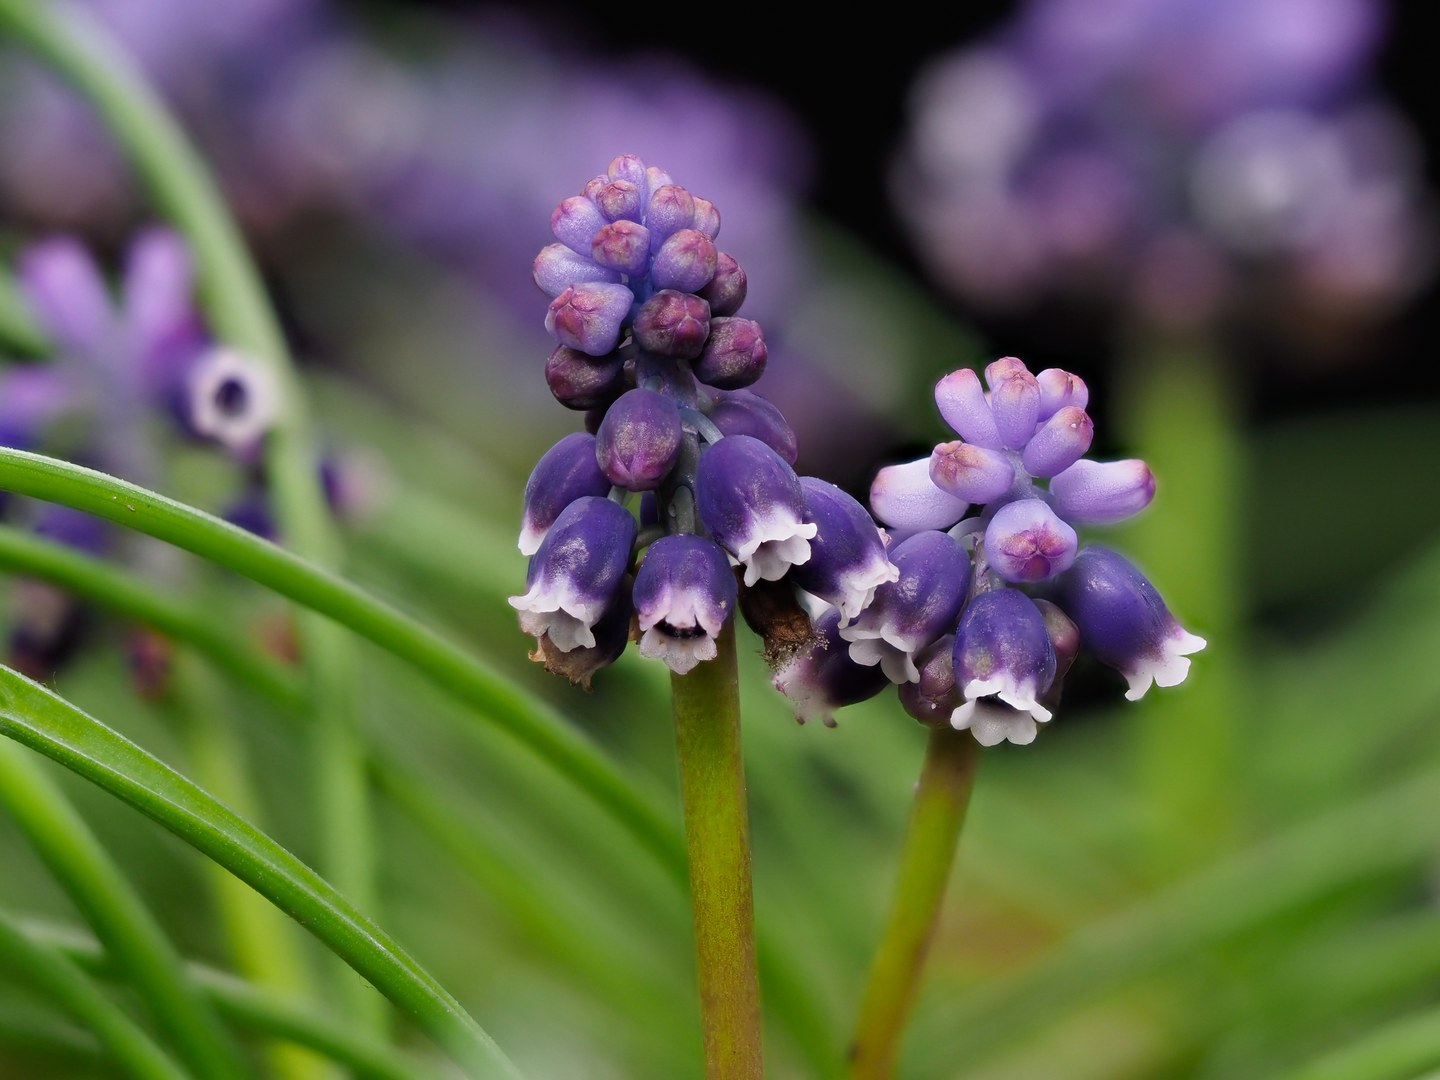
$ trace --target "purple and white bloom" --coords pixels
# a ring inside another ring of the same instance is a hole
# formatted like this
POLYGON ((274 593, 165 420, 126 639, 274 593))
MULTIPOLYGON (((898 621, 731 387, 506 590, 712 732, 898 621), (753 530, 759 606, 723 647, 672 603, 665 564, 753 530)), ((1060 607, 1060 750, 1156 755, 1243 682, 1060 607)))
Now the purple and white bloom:
POLYGON ((793 566, 802 565, 811 558, 811 542, 819 532, 816 523, 805 521, 805 499, 800 480, 780 455, 761 440, 742 434, 721 439, 703 452, 697 472, 696 497, 699 514, 713 538, 744 567, 744 582, 747 587, 760 580, 779 580, 793 566))
POLYGON ((276 377, 272 371, 239 351, 228 347, 216 347, 209 350, 190 367, 185 380, 185 417, 191 430, 198 435, 215 440, 237 455, 248 455, 255 451, 263 437, 279 418, 282 401, 276 377))
POLYGON ((839 635, 840 612, 832 608, 813 619, 815 638, 814 644, 796 654, 776 670, 772 682, 789 700, 796 718, 800 723, 819 718, 826 726, 835 727, 834 713, 837 709, 866 700, 879 694, 889 683, 880 669, 855 663, 849 655, 845 642, 839 635))
POLYGON ((680 414, 674 400, 661 392, 646 388, 637 388, 623 393, 607 410, 596 433, 595 452, 601 470, 611 483, 631 491, 655 490, 674 466, 679 454, 683 432, 680 414))
POLYGON ((529 659, 543 664, 548 672, 567 678, 573 684, 589 688, 593 676, 600 670, 613 664, 623 653, 628 643, 634 611, 626 583, 622 582, 612 603, 592 628, 595 644, 562 651, 556 647, 548 634, 539 637, 529 659))
POLYGON ((985 530, 984 548, 988 566, 1010 583, 1038 583, 1064 571, 1073 563, 1078 545, 1076 531, 1059 518, 1041 498, 1026 498, 1007 503, 995 513, 985 530))
POLYGON ((575 432, 564 437, 545 453, 533 469, 525 487, 521 529, 518 544, 521 553, 528 556, 535 554, 549 529, 565 508, 583 496, 605 496, 612 486, 597 462, 595 437, 585 432, 575 432))
POLYGON ((1191 665, 1188 656, 1204 648, 1206 640, 1182 629, 1154 587, 1132 563, 1111 549, 1093 546, 1081 551, 1070 569, 1056 581, 1056 601, 1078 627, 1083 645, 1105 664, 1121 672, 1130 684, 1125 696, 1130 700, 1140 700, 1152 684, 1168 688, 1184 681, 1191 665))
POLYGON ((838 608, 842 627, 855 619, 872 601, 878 588, 897 579, 900 571, 887 557, 883 535, 863 506, 836 485, 809 476, 800 478, 806 509, 806 519, 819 529, 810 544, 811 558, 792 572, 791 579, 795 584, 838 608))
POLYGON ((840 635, 849 642, 850 656, 859 664, 879 667, 891 682, 899 684, 915 682, 920 676, 915 656, 939 637, 953 631, 967 596, 971 578, 970 556, 957 541, 943 531, 929 530, 914 534, 893 548, 889 558, 899 573, 895 580, 878 586, 872 602, 848 625, 840 628, 840 635))
POLYGON ((538 639, 546 635, 559 652, 596 645, 594 626, 614 601, 630 562, 636 531, 635 518, 622 506, 606 498, 587 495, 571 503, 556 519, 532 559, 527 573, 527 592, 508 600, 519 612, 521 629, 538 639))
POLYGON ((634 581, 633 599, 641 636, 638 649, 642 655, 663 661, 675 674, 686 674, 702 661, 714 659, 717 654, 716 638, 738 604, 738 586, 725 552, 711 540, 693 535, 670 535, 657 540, 649 548, 634 581))
POLYGON ((962 615, 956 631, 953 653, 956 684, 965 700, 952 714, 951 723, 957 730, 969 729, 984 746, 1007 740, 1024 745, 1034 740, 1037 723, 1049 722, 1053 714, 1039 700, 1050 687, 1056 672, 1056 659, 1043 616, 1032 600, 1016 589, 1001 588, 973 597, 962 615))

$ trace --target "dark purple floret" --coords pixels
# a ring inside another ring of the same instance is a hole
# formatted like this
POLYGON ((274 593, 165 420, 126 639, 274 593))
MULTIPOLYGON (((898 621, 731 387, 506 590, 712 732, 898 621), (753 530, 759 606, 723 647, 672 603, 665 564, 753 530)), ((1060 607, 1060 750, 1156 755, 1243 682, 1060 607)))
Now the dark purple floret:
POLYGON ((658 488, 677 460, 683 433, 681 418, 675 403, 664 394, 646 387, 626 391, 610 406, 596 433, 595 452, 601 470, 612 484, 633 491, 652 490, 658 488))
POLYGON ((583 410, 606 405, 622 391, 624 359, 618 350, 597 358, 565 346, 556 346, 547 360, 545 368, 546 383, 552 394, 560 404, 570 409, 583 410))
POLYGON ((701 457, 696 484, 697 509, 712 537, 745 567, 745 585, 750 586, 758 580, 778 580, 793 566, 801 565, 810 558, 810 542, 818 528, 805 520, 805 501, 801 482, 787 462, 765 443, 745 435, 726 437, 705 450, 701 457))
POLYGON ((745 389, 716 393, 708 413, 709 419, 725 436, 746 435, 756 438, 770 446, 792 467, 798 458, 797 440, 794 432, 778 408, 770 401, 757 393, 745 389))
POLYGON ((641 307, 635 319, 633 329, 636 342, 644 349, 657 355, 674 359, 693 359, 700 356, 710 332, 710 313, 708 304, 695 294, 665 288, 651 296, 641 307))
POLYGON ((768 357, 767 347, 759 324, 751 320, 737 317, 720 317, 711 319, 709 337, 701 354, 692 364, 692 372, 700 381, 717 388, 730 390, 746 387, 757 381, 764 372, 768 357))
POLYGON ((790 700, 796 719, 802 723, 817 717, 828 726, 835 726, 833 714, 837 709, 875 697, 890 684, 878 668, 856 664, 849 656, 844 640, 838 634, 840 613, 832 608, 815 621, 815 643, 781 666, 774 675, 773 684, 790 700))
POLYGON ((748 292, 748 280, 745 271, 732 256, 724 252, 717 252, 716 269, 711 281, 697 293, 709 302, 713 316, 727 316, 735 314, 742 306, 748 292))
POLYGON ((887 558, 882 534, 862 505, 836 485, 813 477, 800 477, 805 503, 805 520, 815 525, 818 531, 810 543, 811 556, 805 563, 794 568, 789 577, 795 584, 839 609, 842 627, 856 618, 871 601, 879 587, 896 579, 900 572, 887 558))
POLYGON ((538 461, 526 484, 519 545, 520 551, 527 556, 536 553, 546 533, 566 507, 579 498, 586 496, 602 496, 608 493, 611 483, 597 464, 595 436, 577 431, 566 436, 549 449, 538 461))

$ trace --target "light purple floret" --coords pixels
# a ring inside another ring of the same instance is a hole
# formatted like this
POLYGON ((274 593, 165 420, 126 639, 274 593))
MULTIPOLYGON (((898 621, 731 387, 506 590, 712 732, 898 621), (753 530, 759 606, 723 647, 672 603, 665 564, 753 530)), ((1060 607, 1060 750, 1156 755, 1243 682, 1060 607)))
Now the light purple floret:
POLYGON ((888 526, 908 532, 949 528, 962 519, 969 507, 967 502, 941 490, 930 478, 931 457, 926 457, 911 462, 881 467, 871 487, 870 496, 871 508, 877 520, 888 526))
POLYGON ((986 381, 990 388, 989 404, 999 436, 1004 447, 1019 451, 1028 443, 1035 432, 1041 408, 1041 392, 1038 382, 1018 358, 1007 357, 986 366, 986 381))
POLYGON ((601 470, 596 459, 596 437, 584 432, 575 432, 564 437, 541 456, 525 486, 522 525, 518 544, 520 552, 528 556, 535 554, 546 534, 564 509, 579 498, 586 496, 603 496, 608 493, 611 483, 601 470))
POLYGON ((532 275, 537 285, 552 299, 572 285, 590 282, 620 283, 620 272, 600 266, 592 259, 579 255, 565 245, 556 243, 546 246, 536 257, 532 265, 532 275))
POLYGON ((60 237, 33 244, 20 255, 17 277, 29 309, 51 340, 62 349, 89 351, 99 349, 115 325, 113 306, 107 287, 90 253, 77 239, 60 237))
POLYGON ((1008 503, 998 510, 987 526, 984 536, 984 550, 989 567, 1008 582, 1020 584, 1041 582, 1066 570, 1074 561, 1078 545, 1077 533, 1040 498, 1027 498, 1008 503))
POLYGON ((1088 450, 1093 440, 1093 423, 1083 409, 1073 406, 1065 406, 1055 411, 1044 420, 1024 448, 1021 459, 1024 468, 1033 477, 1051 477, 1078 461, 1088 450))
POLYGON ((698 511, 712 537, 744 567, 744 581, 747 588, 760 580, 779 580, 791 567, 804 564, 811 556, 811 541, 818 531, 816 525, 805 521, 805 500, 799 478, 779 454, 759 439, 743 435, 727 436, 703 451, 697 472, 696 493, 698 511))
POLYGON ((929 476, 936 487, 967 503, 983 505, 998 499, 1011 489, 1017 477, 1012 456, 1002 451, 993 450, 956 440, 938 445, 932 453, 929 466, 929 476))
POLYGON ((1107 524, 1124 520, 1147 507, 1155 494, 1155 478, 1148 466, 1138 459, 1110 462, 1078 461, 1052 478, 1049 488, 1052 506, 1063 519, 1076 524, 1107 524))
POLYGON ((883 535, 863 506, 851 496, 832 483, 813 477, 800 477, 806 508, 805 520, 816 525, 818 532, 810 544, 810 560, 792 570, 791 579, 795 584, 838 608, 842 627, 856 618, 870 603, 879 587, 896 579, 900 572, 887 557, 883 535))
POLYGON ((725 552, 711 540, 693 535, 671 535, 657 540, 649 549, 636 576, 633 597, 641 638, 638 649, 642 655, 663 661, 675 674, 686 674, 702 661, 714 659, 717 654, 716 638, 738 603, 738 587, 725 552))
POLYGON ((969 368, 962 368, 945 376, 937 383, 934 396, 941 415, 949 427, 967 443, 995 450, 1003 449, 1003 442, 978 376, 969 368))

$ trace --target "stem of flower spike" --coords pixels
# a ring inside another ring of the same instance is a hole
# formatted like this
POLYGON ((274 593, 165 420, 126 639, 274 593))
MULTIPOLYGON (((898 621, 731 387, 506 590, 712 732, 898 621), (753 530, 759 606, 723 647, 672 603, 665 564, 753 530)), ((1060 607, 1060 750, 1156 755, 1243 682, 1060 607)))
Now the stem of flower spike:
POLYGON ((903 1032, 920 983, 921 974, 937 922, 973 786, 981 747, 968 733, 938 727, 931 731, 903 848, 890 915, 871 968, 849 1056, 851 1080, 882 1080, 893 1076, 903 1032))
POLYGON ((761 1020, 753 913, 748 816, 741 749, 735 633, 732 619, 717 640, 718 656, 682 676, 672 675, 673 701, 696 944, 707 1080, 758 1080, 763 1074, 761 1020))

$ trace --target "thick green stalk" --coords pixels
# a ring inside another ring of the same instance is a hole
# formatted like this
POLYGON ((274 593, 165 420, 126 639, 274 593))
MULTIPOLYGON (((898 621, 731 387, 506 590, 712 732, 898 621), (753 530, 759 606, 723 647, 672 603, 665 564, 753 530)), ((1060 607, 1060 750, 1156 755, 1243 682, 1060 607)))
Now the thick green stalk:
POLYGON ((733 620, 718 639, 718 657, 671 679, 696 943, 707 1080, 759 1080, 763 1075, 761 1021, 754 927, 748 816, 741 748, 737 663, 733 620))
POLYGON ((851 1080, 886 1080, 894 1075, 904 1031, 921 983, 923 968, 936 927, 974 783, 981 748, 968 733, 939 727, 931 731, 902 851, 890 913, 870 971, 850 1051, 851 1080))
POLYGON ((182 1060, 199 1075, 217 1080, 243 1080, 248 1074, 238 1050, 206 1003, 186 980, 179 958, 156 921, 65 797, 27 752, 7 742, 0 742, 0 805, 9 813, 78 908, 126 972, 130 983, 146 1002, 182 1060))

